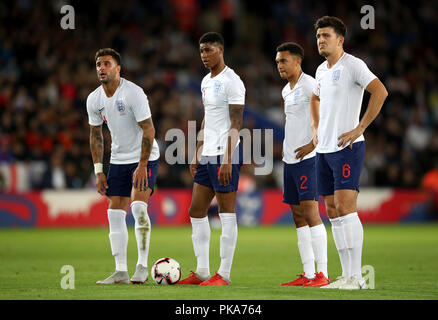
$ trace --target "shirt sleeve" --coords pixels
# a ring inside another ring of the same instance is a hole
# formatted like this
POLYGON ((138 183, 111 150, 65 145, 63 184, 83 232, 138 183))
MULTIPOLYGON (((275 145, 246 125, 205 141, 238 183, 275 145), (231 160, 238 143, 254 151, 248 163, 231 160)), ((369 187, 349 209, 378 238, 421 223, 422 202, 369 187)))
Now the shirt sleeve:
POLYGON ((95 126, 99 126, 103 124, 103 120, 99 112, 98 113, 98 109, 95 105, 95 102, 92 95, 90 94, 87 98, 86 105, 89 121, 89 125, 95 126))
POLYGON ((353 80, 361 87, 365 89, 371 81, 377 78, 369 69, 363 60, 357 58, 352 61, 351 65, 352 75, 353 80))
POLYGON ((246 90, 244 85, 242 81, 239 77, 235 77, 232 81, 228 82, 226 88, 226 92, 228 100, 228 104, 232 104, 243 105, 245 104, 245 94, 246 90))
POLYGON ((308 100, 310 101, 310 100, 312 93, 315 93, 315 88, 317 88, 316 81, 316 80, 310 77, 308 77, 308 81, 306 81, 306 83, 304 87, 305 91, 305 95, 308 100))
MULTIPOLYGON (((314 95, 319 97, 319 88, 318 81, 314 80, 314 82, 312 88, 312 92, 314 95)), ((317 79, 318 69, 317 70, 315 74, 315 79, 317 79)))
POLYGON ((140 122, 149 118, 151 118, 151 113, 147 96, 141 88, 139 88, 133 92, 130 96, 131 101, 130 104, 135 118, 137 122, 140 122))

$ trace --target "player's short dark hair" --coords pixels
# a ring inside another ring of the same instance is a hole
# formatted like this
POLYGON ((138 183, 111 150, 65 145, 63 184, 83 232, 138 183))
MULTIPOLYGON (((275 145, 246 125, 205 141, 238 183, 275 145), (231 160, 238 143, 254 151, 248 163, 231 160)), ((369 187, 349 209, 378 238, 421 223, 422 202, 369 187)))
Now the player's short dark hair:
POLYGON ((291 53, 290 54, 299 56, 302 59, 304 59, 304 50, 301 46, 294 42, 285 42, 287 43, 283 43, 277 47, 276 51, 279 52, 288 51, 291 53))
POLYGON ((342 36, 345 37, 347 30, 346 26, 345 25, 342 20, 336 17, 332 16, 326 16, 319 18, 314 25, 315 30, 320 29, 318 28, 332 27, 337 34, 342 36))
POLYGON ((111 48, 102 48, 97 51, 95 55, 95 61, 97 61, 97 58, 103 56, 108 56, 106 55, 112 56, 119 66, 120 64, 121 66, 121 55, 115 50, 111 48))
POLYGON ((223 46, 224 46, 224 39, 222 35, 220 33, 216 32, 207 32, 200 37, 199 44, 206 43, 214 43, 216 42, 223 46))

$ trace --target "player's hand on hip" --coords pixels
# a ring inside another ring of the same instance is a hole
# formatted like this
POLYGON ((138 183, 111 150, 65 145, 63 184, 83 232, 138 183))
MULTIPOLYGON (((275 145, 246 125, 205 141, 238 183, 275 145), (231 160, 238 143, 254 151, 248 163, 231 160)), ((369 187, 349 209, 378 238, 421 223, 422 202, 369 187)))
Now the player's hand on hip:
POLYGON ((224 185, 228 185, 230 183, 232 174, 232 164, 230 163, 224 163, 220 166, 219 173, 219 180, 220 184, 224 185))
POLYGON ((295 153, 297 153, 296 155, 296 159, 299 159, 301 162, 305 156, 310 153, 315 149, 315 147, 312 140, 311 142, 305 145, 294 150, 295 153))
POLYGON ((96 176, 96 188, 99 194, 104 195, 106 194, 106 189, 108 189, 108 186, 106 177, 104 173, 98 173, 96 176))
POLYGON ((344 147, 348 145, 350 146, 350 149, 352 149, 352 146, 355 140, 358 138, 363 134, 363 130, 362 130, 358 127, 356 127, 356 128, 339 136, 338 139, 338 147, 344 147))
POLYGON ((141 191, 146 191, 148 187, 147 170, 147 166, 142 166, 139 165, 136 169, 133 175, 133 187, 138 190, 141 191))

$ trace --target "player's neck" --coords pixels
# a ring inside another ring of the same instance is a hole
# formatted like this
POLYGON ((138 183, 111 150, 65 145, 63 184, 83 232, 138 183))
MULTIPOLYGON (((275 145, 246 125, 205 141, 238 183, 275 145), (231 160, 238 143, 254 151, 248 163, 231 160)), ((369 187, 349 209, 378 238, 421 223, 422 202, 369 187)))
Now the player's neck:
POLYGON ((342 48, 340 51, 327 57, 326 59, 328 63, 327 66, 329 69, 335 65, 343 55, 344 54, 344 50, 342 48))
POLYGON ((294 87, 298 81, 302 73, 301 67, 298 72, 295 74, 294 74, 289 78, 288 79, 290 86, 291 89, 295 88, 294 87))
POLYGON ((215 77, 217 75, 223 71, 226 66, 224 62, 225 61, 220 61, 220 62, 210 69, 211 74, 211 78, 215 77))
POLYGON ((117 78, 112 81, 111 81, 108 83, 102 83, 102 86, 104 90, 107 97, 109 98, 113 96, 119 85, 121 80, 120 81, 120 77, 117 77, 117 78))

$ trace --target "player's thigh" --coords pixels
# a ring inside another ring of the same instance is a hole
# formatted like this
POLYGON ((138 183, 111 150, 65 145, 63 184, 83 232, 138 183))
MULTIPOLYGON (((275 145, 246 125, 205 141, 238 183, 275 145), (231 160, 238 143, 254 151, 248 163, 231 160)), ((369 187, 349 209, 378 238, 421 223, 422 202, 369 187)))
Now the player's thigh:
POLYGON ((207 211, 215 194, 212 188, 199 184, 195 182, 193 186, 192 201, 189 210, 189 215, 194 218, 202 218, 207 215, 207 211))
MULTIPOLYGON (((283 202, 290 205, 292 211, 292 205, 296 209, 295 211, 299 210, 300 199, 299 198, 299 186, 298 186, 295 172, 296 164, 291 164, 283 163, 283 202)), ((291 212, 294 213, 294 211, 291 212)))
POLYGON ((308 225, 304 216, 300 205, 290 205, 291 210, 293 219, 296 226, 296 228, 304 227, 304 226, 308 225))
POLYGON ((311 227, 321 224, 322 222, 319 212, 318 206, 318 202, 314 200, 305 200, 300 202, 300 207, 303 214, 303 216, 307 224, 311 227))
POLYGON ((129 203, 130 199, 129 197, 115 196, 109 196, 107 197, 108 205, 109 209, 127 210, 129 203))
POLYGON ((327 160, 327 154, 317 153, 316 158, 316 169, 317 187, 318 195, 327 196, 334 194, 334 178, 332 169, 329 164, 327 160))
MULTIPOLYGON (((132 187, 131 194, 131 200, 134 201, 142 201, 147 203, 151 195, 153 194, 156 181, 158 174, 158 170, 159 160, 152 160, 154 161, 149 161, 147 167, 147 171, 148 187, 146 191, 140 191, 132 187)), ((133 176, 135 170, 133 170, 131 174, 131 178, 132 180, 133 176)))
POLYGON ((218 203, 219 213, 234 213, 236 212, 235 208, 236 200, 236 191, 232 191, 234 192, 216 192, 216 198, 218 203))
POLYGON ((346 189, 359 191, 359 183, 365 156, 365 142, 363 141, 354 143, 352 148, 347 147, 337 152, 331 154, 327 156, 329 160, 328 160, 333 170, 334 180, 334 190, 341 190, 346 189))
POLYGON ((338 215, 335 204, 334 195, 326 195, 328 196, 324 196, 324 200, 326 208, 327 214, 330 219, 334 219, 338 217, 338 215))
POLYGON ((357 203, 358 191, 354 190, 346 189, 343 189, 339 190, 335 190, 334 199, 336 210, 338 214, 338 216, 342 216, 346 215, 350 213, 357 212, 357 203))

